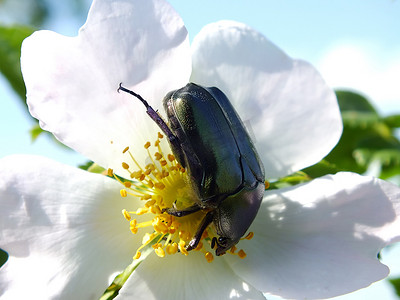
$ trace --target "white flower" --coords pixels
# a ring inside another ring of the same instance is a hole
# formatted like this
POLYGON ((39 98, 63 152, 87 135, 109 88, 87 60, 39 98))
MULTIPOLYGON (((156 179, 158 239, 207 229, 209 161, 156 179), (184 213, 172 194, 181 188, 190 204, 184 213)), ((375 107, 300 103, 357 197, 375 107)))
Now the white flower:
MULTIPOLYGON (((127 182, 123 188, 117 180, 69 167, 40 157, 28 156, 12 156, 0 160, 0 247, 9 252, 10 258, 0 272, 0 294, 5 299, 33 298, 82 299, 98 298, 108 285, 108 277, 128 265, 142 243, 142 234, 160 226, 152 217, 161 215, 155 211, 136 216, 140 225, 131 225, 121 216, 121 209, 135 211, 144 204, 137 196, 120 197, 126 192, 144 197, 150 193, 161 196, 171 205, 175 198, 186 198, 190 191, 176 162, 167 156, 168 149, 165 139, 157 138, 158 128, 146 114, 143 106, 138 100, 117 91, 119 83, 143 96, 156 109, 162 106, 161 101, 167 92, 181 87, 190 81, 207 86, 216 86, 225 92, 244 121, 253 132, 255 144, 263 161, 267 178, 278 178, 317 162, 329 152, 338 140, 342 129, 340 115, 334 94, 326 85, 312 66, 302 61, 291 59, 264 37, 245 25, 233 22, 220 22, 206 26, 189 46, 186 30, 181 20, 168 4, 161 0, 129 1, 97 0, 93 4, 87 21, 76 38, 64 37, 48 31, 39 31, 24 41, 21 60, 29 108, 44 129, 51 131, 59 140, 122 177, 149 183, 142 173, 133 171, 147 164, 154 151, 162 152, 167 168, 177 167, 168 175, 154 169, 151 174, 164 174, 154 181, 166 186, 151 187, 127 182), (160 140, 160 149, 152 143, 148 153, 143 147, 146 141, 160 140)), ((267 191, 259 212, 250 229, 254 234, 252 241, 242 241, 238 245, 248 255, 243 259, 228 253, 209 262, 203 256, 210 248, 206 241, 201 251, 191 251, 188 255, 160 253, 176 252, 160 246, 161 252, 146 258, 125 284, 118 297, 122 299, 214 299, 239 298, 264 299, 263 292, 299 299, 332 297, 364 287, 387 276, 389 270, 375 258, 382 247, 399 240, 400 226, 399 188, 383 181, 350 173, 340 173, 286 189, 267 191)), ((186 240, 171 233, 175 225, 169 224, 167 238, 186 240)), ((149 209, 157 210, 156 204, 149 204, 149 209)), ((187 230, 190 225, 180 221, 187 230)), ((154 163, 159 169, 163 163, 154 163)))

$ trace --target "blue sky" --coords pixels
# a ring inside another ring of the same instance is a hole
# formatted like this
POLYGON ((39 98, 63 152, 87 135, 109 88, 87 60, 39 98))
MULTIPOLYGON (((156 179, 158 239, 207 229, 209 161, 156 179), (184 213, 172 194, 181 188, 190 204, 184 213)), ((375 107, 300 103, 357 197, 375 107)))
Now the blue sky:
MULTIPOLYGON (((170 0, 172 4, 182 17, 192 39, 205 24, 222 19, 230 19, 246 23, 260 31, 272 41, 293 57, 303 59, 313 63, 331 87, 341 87, 355 89, 370 98, 378 109, 385 114, 400 112, 400 0, 343 0, 329 1, 305 0, 301 1, 285 0, 276 1, 268 0, 201 0, 196 1, 180 0, 170 0)), ((14 153, 27 153, 44 155, 68 164, 75 165, 86 160, 72 151, 67 151, 55 145, 45 137, 40 137, 34 144, 30 143, 29 131, 32 125, 16 96, 3 78, 0 78, 0 157, 14 153)), ((76 19, 63 9, 58 9, 68 0, 64 0, 51 3, 58 16, 54 23, 46 24, 46 28, 71 36, 75 35, 84 19, 76 19)), ((371 288, 337 299, 397 299, 385 283, 378 283, 371 288)), ((389 265, 397 276, 400 276, 400 252, 397 246, 386 255, 389 265)), ((86 6, 88 10, 90 0, 86 6)))

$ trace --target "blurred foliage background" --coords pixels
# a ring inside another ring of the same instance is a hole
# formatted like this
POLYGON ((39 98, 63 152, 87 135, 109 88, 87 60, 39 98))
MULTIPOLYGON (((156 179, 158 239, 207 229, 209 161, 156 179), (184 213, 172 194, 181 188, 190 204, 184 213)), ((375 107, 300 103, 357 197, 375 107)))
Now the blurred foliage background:
MULTIPOLYGON (((305 181, 328 174, 332 174, 341 171, 350 171, 362 174, 368 174, 400 184, 400 143, 399 138, 400 114, 394 114, 386 116, 381 116, 371 103, 369 99, 360 92, 344 90, 337 90, 336 93, 343 118, 344 128, 343 134, 339 142, 329 155, 320 162, 273 184, 272 189, 305 181)), ((17 95, 22 105, 26 108, 25 96, 26 92, 20 69, 20 50, 22 41, 37 29, 46 28, 57 15, 62 13, 82 24, 85 20, 90 0, 77 0, 63 1, 55 6, 51 0, 0 0, 0 71, 2 75, 8 82, 17 95)), ((42 132, 35 119, 35 124, 31 129, 31 137, 33 142, 41 134, 51 134, 42 132)), ((400 297, 400 278, 391 278, 390 281, 400 297)), ((7 253, 0 251, 0 266, 7 260, 7 253)), ((32 118, 29 113, 26 109, 26 118, 32 118)))

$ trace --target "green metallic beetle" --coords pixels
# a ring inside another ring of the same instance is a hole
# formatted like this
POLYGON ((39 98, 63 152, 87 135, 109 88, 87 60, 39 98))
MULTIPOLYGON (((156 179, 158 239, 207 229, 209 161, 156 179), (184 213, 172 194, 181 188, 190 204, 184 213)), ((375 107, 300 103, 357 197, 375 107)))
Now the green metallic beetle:
POLYGON ((146 101, 139 95, 121 86, 117 89, 124 91, 138 98, 146 106, 148 115, 155 121, 168 138, 173 153, 181 165, 186 168, 190 177, 191 184, 198 198, 194 205, 182 210, 171 208, 164 210, 169 214, 180 217, 202 210, 208 210, 195 235, 187 247, 188 251, 196 248, 200 241, 203 233, 212 221, 220 238, 212 240, 212 249, 216 245, 216 256, 222 255, 239 241, 251 225, 259 209, 265 189, 264 181, 265 179, 263 166, 251 139, 238 115, 224 93, 216 87, 203 87, 190 82, 185 87, 168 93, 163 100, 164 108, 167 114, 169 127, 146 101))

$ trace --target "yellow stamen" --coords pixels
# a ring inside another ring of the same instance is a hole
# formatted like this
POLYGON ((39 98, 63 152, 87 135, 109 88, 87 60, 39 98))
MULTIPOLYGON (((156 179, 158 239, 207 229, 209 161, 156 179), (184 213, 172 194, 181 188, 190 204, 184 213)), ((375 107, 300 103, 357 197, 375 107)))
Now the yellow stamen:
POLYGON ((131 219, 131 217, 129 213, 125 208, 124 210, 123 208, 122 213, 126 220, 130 221, 131 219))
POLYGON ((155 249, 155 253, 160 257, 165 257, 165 253, 164 249, 160 246, 159 246, 155 249))
POLYGON ((149 242, 154 238, 154 234, 150 234, 146 233, 143 238, 142 240, 142 244, 147 244, 149 242))
POLYGON ((143 207, 139 208, 136 210, 136 214, 138 215, 142 215, 148 212, 148 209, 146 208, 141 208, 143 207))
POLYGON ((251 240, 254 236, 254 232, 249 232, 244 238, 248 240, 251 240))
POLYGON ((205 257, 208 263, 209 261, 209 263, 212 262, 214 259, 214 257, 212 253, 207 251, 205 254, 205 257))
POLYGON ((127 188, 130 188, 132 184, 130 183, 132 182, 127 181, 123 183, 125 184, 123 185, 127 188))
POLYGON ((162 190, 166 187, 165 186, 162 182, 156 182, 154 186, 155 186, 155 188, 162 190))
POLYGON ((140 250, 139 252, 138 250, 133 258, 135 260, 140 258, 141 254, 140 250))
POLYGON ((150 210, 152 213, 158 215, 156 214, 161 214, 162 212, 162 211, 158 205, 153 205, 155 206, 151 206, 150 210))
MULTIPOLYGON (((141 199, 144 200, 148 200, 152 198, 152 195, 148 194, 146 194, 142 196, 141 199)), ((149 201, 145 203, 151 202, 149 201)))
POLYGON ((155 219, 154 221, 153 219, 153 224, 152 224, 154 228, 155 231, 161 233, 165 234, 168 233, 168 229, 167 225, 163 223, 160 219, 155 219))
POLYGON ((136 224, 136 228, 143 228, 147 227, 152 226, 153 221, 151 220, 148 221, 139 223, 136 224))
POLYGON ((185 247, 185 242, 181 240, 178 245, 179 249, 181 252, 182 253, 187 256, 189 254, 185 247))
MULTIPOLYGON (((157 202, 155 201, 157 200, 154 199, 150 200, 145 203, 145 207, 148 208, 149 208, 155 204, 157 202)), ((144 198, 143 200, 145 200, 144 198)))
POLYGON ((265 189, 268 189, 270 187, 270 183, 267 181, 265 181, 265 189))
POLYGON ((174 243, 169 244, 166 246, 166 250, 169 255, 171 255, 177 253, 178 249, 178 244, 174 242, 174 243))
MULTIPOLYGON (((140 165, 135 159, 129 147, 126 147, 123 151, 127 158, 121 163, 123 168, 129 172, 130 180, 125 180, 113 173, 111 168, 106 173, 124 186, 120 193, 122 197, 134 197, 143 201, 142 205, 128 211, 124 209, 122 213, 125 219, 129 221, 129 229, 134 234, 138 234, 143 230, 150 232, 143 235, 142 244, 137 250, 134 259, 140 259, 142 248, 153 249, 157 256, 162 257, 179 253, 186 255, 191 254, 186 249, 188 243, 192 240, 207 212, 204 209, 180 218, 167 214, 166 209, 174 207, 178 210, 184 209, 199 201, 190 184, 190 179, 184 168, 177 162, 174 155, 166 153, 165 148, 167 141, 162 139, 163 135, 159 133, 158 138, 151 147, 152 143, 148 142, 143 146, 148 152, 147 165, 140 165), (152 248, 147 248, 150 243, 152 248), (131 217, 136 214, 136 218, 131 217)), ((193 251, 203 251, 206 261, 211 262, 215 259, 210 250, 210 244, 213 237, 219 237, 211 225, 204 232, 197 246, 193 251)), ((242 257, 247 256, 243 250, 236 253, 236 247, 232 247, 228 253, 242 257)), ((250 239, 250 234, 244 238, 250 239)))
POLYGON ((238 255, 241 259, 245 258, 247 255, 242 249, 240 251, 239 249, 238 255))

